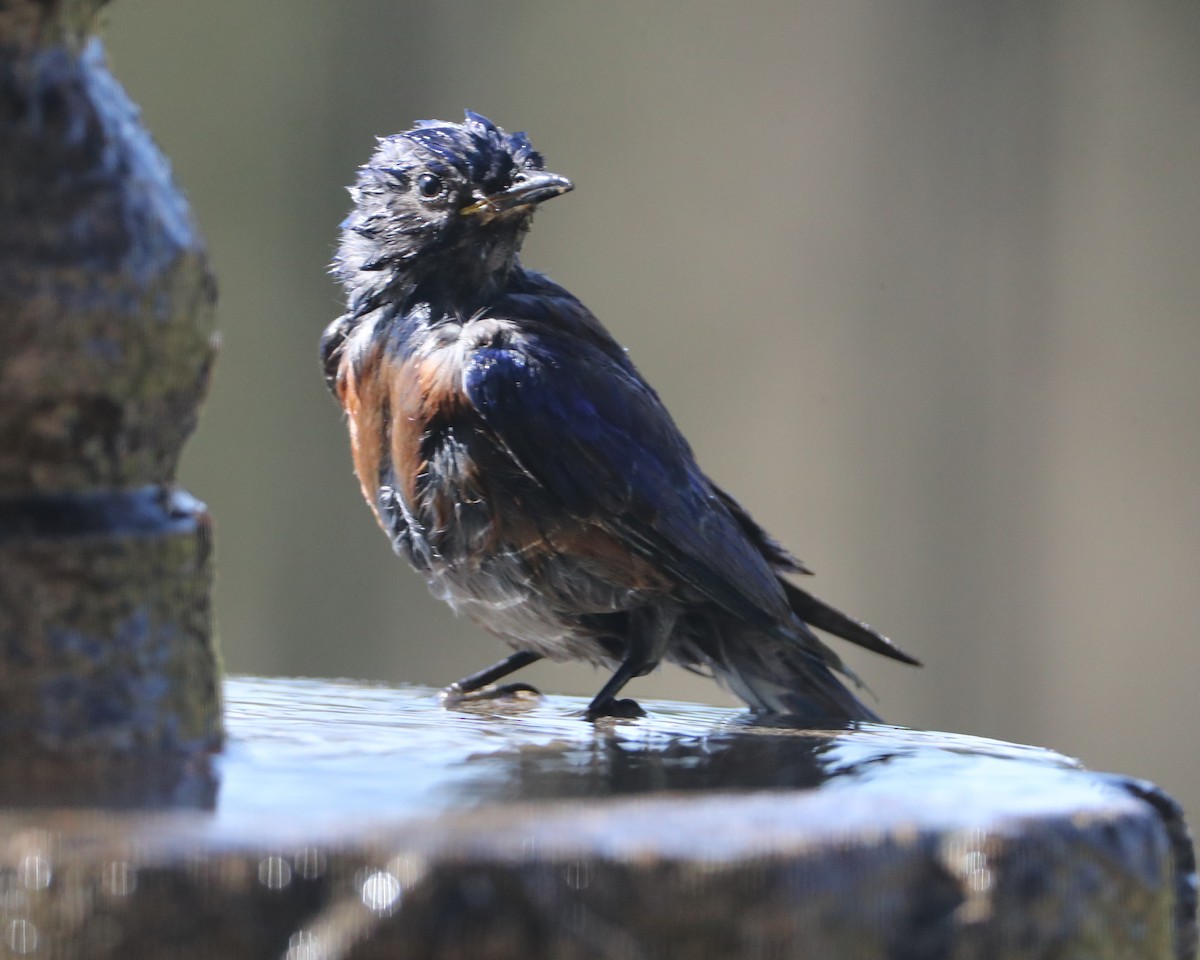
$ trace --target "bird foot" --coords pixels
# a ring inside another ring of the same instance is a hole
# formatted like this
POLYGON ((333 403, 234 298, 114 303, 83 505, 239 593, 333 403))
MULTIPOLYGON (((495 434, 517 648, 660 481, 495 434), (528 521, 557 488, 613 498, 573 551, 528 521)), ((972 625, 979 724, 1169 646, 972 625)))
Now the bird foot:
POLYGON ((585 719, 593 721, 606 717, 620 719, 637 719, 647 716, 646 712, 634 699, 612 699, 599 704, 592 703, 583 714, 585 719))
POLYGON ((515 682, 501 685, 490 685, 477 690, 465 691, 456 684, 452 684, 441 690, 438 696, 440 704, 445 708, 466 707, 478 704, 494 704, 504 706, 523 706, 530 705, 541 697, 541 692, 528 683, 515 682))

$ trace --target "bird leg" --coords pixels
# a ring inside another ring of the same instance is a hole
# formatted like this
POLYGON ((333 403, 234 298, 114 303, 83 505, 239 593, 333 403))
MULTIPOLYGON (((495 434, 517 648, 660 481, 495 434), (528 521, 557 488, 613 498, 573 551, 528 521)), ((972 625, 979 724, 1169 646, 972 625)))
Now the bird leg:
POLYGON ((536 689, 527 684, 510 684, 483 693, 483 689, 498 680, 541 659, 543 655, 529 651, 518 651, 495 664, 450 684, 441 691, 440 698, 443 705, 450 705, 482 699, 487 699, 521 690, 537 693, 536 689))
POLYGON ((630 719, 645 716, 645 711, 632 699, 617 699, 617 695, 630 680, 650 672, 660 661, 666 649, 678 615, 675 609, 661 605, 655 605, 630 612, 630 629, 625 657, 617 669, 590 703, 584 714, 585 719, 594 720, 604 716, 630 719))

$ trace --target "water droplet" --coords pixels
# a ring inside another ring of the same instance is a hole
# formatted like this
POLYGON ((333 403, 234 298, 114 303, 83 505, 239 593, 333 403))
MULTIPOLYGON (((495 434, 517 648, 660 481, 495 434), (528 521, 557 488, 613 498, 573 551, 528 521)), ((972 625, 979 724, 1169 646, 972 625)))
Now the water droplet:
POLYGON ((29 855, 24 858, 19 869, 21 881, 26 888, 32 890, 40 890, 45 889, 50 885, 52 873, 51 866, 48 860, 38 855, 29 855))
POLYGON ((110 863, 104 873, 103 880, 103 887, 105 892, 113 896, 126 896, 130 894, 136 889, 137 883, 136 870, 127 861, 115 861, 110 863))
POLYGON ((38 942, 38 932, 36 926, 30 921, 26 919, 14 919, 7 925, 6 936, 7 945, 13 953, 20 955, 31 954, 37 950, 38 942))
POLYGON ((289 938, 288 948, 284 960, 325 960, 327 954, 320 938, 311 931, 298 931, 289 938))
POLYGON ((292 879, 292 869, 288 861, 279 856, 269 856, 260 862, 258 868, 258 877, 261 884, 273 890, 279 890, 289 885, 292 879))
POLYGON ((302 850, 294 857, 295 870, 302 878, 311 880, 320 877, 325 871, 327 863, 325 854, 317 848, 309 847, 302 850))
POLYGON ((590 868, 588 863, 582 860, 578 860, 567 864, 565 872, 565 880, 568 887, 574 890, 584 890, 590 885, 590 868))
POLYGON ((401 886, 397 878, 392 873, 381 871, 376 871, 367 876, 362 885, 362 901, 372 911, 381 914, 387 914, 393 912, 400 898, 401 886))

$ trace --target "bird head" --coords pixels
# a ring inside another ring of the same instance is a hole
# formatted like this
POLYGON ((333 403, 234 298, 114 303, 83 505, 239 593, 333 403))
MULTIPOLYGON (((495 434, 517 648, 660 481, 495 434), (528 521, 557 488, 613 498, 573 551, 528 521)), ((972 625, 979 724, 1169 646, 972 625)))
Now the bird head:
POLYGON ((573 189, 570 180, 544 170, 543 162, 524 133, 509 134, 483 117, 468 110, 464 122, 423 121, 404 133, 380 139, 376 153, 359 171, 356 184, 349 190, 356 206, 343 223, 339 249, 332 266, 333 273, 355 293, 368 294, 374 302, 388 289, 412 289, 425 282, 469 293, 506 274, 513 265, 537 204, 573 189))

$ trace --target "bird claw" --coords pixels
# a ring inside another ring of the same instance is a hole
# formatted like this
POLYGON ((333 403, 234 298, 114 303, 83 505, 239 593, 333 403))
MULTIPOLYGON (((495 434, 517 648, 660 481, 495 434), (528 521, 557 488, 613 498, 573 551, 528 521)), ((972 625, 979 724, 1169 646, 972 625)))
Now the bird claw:
POLYGON ((541 697, 541 692, 528 683, 516 682, 502 685, 490 685, 477 690, 465 691, 456 683, 448 686, 440 691, 438 697, 440 704, 445 708, 449 708, 488 703, 494 703, 500 705, 527 705, 541 697))
POLYGON ((637 719, 647 716, 646 712, 634 699, 613 699, 599 705, 594 704, 588 707, 583 715, 585 719, 593 721, 603 718, 628 719, 637 719))

